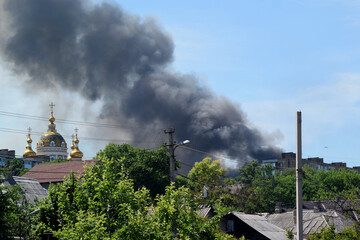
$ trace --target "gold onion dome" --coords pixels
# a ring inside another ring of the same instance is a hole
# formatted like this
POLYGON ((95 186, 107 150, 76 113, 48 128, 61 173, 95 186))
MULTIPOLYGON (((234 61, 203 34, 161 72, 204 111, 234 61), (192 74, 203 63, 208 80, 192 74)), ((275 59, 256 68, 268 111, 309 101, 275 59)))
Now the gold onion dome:
POLYGON ((23 158, 28 158, 36 156, 36 153, 32 150, 31 146, 32 140, 30 134, 31 128, 29 128, 29 131, 27 141, 28 145, 27 143, 26 149, 23 154, 23 158))
POLYGON ((26 146, 26 149, 23 154, 23 158, 28 158, 35 157, 36 155, 36 153, 32 150, 30 146, 26 146))
MULTIPOLYGON (((53 115, 53 109, 51 109, 51 115, 49 119, 50 123, 48 125, 48 130, 46 133, 42 134, 37 144, 37 147, 58 147, 67 148, 67 145, 64 139, 61 134, 57 132, 56 128, 56 124, 54 124, 55 119, 53 115)), ((49 106, 54 106, 53 104, 49 106)))
MULTIPOLYGON (((74 140, 74 135, 72 135, 72 143, 70 148, 72 149, 70 150, 74 150, 75 149, 74 140)), ((73 160, 72 159, 71 154, 70 152, 70 156, 66 159, 69 161, 73 160)))
POLYGON ((74 158, 81 158, 83 157, 83 153, 79 150, 78 146, 79 140, 77 136, 77 133, 78 129, 75 129, 76 132, 75 139, 73 139, 73 143, 71 147, 73 150, 70 154, 71 157, 74 158))
POLYGON ((75 148, 70 154, 71 157, 74 158, 81 158, 83 157, 83 153, 77 148, 79 147, 75 147, 75 148))

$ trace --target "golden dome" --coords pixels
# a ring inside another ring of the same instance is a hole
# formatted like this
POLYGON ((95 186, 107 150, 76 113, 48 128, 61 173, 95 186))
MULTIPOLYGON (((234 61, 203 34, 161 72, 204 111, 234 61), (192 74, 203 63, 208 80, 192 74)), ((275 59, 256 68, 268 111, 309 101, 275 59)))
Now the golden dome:
POLYGON ((67 148, 67 145, 63 137, 57 132, 56 132, 49 131, 43 134, 42 134, 37 144, 37 147, 60 147, 67 148))
POLYGON ((78 147, 79 141, 77 133, 78 129, 76 127, 75 132, 75 137, 73 134, 73 142, 71 148, 72 149, 74 150, 70 153, 70 156, 73 158, 81 158, 83 157, 83 153, 80 151, 78 147))
POLYGON ((26 149, 23 154, 23 158, 28 158, 36 156, 36 153, 32 150, 31 145, 32 141, 31 136, 31 129, 29 126, 28 130, 29 130, 27 141, 28 145, 27 143, 26 149))
POLYGON ((69 161, 73 160, 72 159, 72 157, 70 156, 66 159, 69 161))
POLYGON ((77 148, 79 147, 75 147, 74 149, 70 154, 71 157, 74 158, 81 158, 83 157, 83 153, 77 148))
POLYGON ((23 158, 28 158, 37 156, 36 155, 36 154, 31 148, 31 146, 26 146, 26 149, 23 154, 23 158))
POLYGON ((53 115, 53 107, 55 106, 52 102, 49 106, 51 107, 51 115, 49 119, 50 123, 48 125, 48 130, 46 133, 42 134, 37 144, 37 148, 48 147, 56 147, 67 148, 67 145, 63 137, 57 132, 56 128, 56 124, 54 124, 55 119, 53 115))

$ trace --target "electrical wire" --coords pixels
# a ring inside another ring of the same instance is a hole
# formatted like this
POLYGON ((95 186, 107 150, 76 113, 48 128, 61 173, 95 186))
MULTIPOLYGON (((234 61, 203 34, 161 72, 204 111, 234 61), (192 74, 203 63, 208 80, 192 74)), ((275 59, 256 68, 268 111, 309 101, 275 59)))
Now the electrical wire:
MULTIPOLYGON (((127 126, 123 125, 113 124, 108 124, 89 122, 73 120, 63 119, 56 118, 56 121, 59 122, 67 124, 72 124, 89 126, 96 127, 116 128, 123 128, 127 126)), ((11 117, 28 119, 33 120, 48 121, 50 120, 46 117, 45 117, 30 115, 15 113, 0 111, 0 115, 11 117)))
MULTIPOLYGON (((124 143, 142 143, 145 141, 135 141, 127 139, 108 139, 98 138, 88 137, 84 136, 86 137, 81 137, 81 140, 100 141, 112 142, 119 143, 119 142, 124 143)), ((2 132, 5 132, 19 134, 28 134, 28 131, 16 129, 4 128, 0 128, 1 133, 2 132)), ((33 135, 40 136, 44 133, 33 131, 30 133, 33 135)), ((68 138, 71 138, 71 136, 69 135, 61 135, 68 138)), ((148 143, 150 143, 149 141, 148 143)))
POLYGON ((198 149, 192 148, 187 146, 179 145, 180 148, 195 152, 196 152, 209 155, 219 159, 234 161, 238 162, 236 161, 238 160, 227 158, 229 157, 224 156, 216 155, 209 152, 206 152, 198 149))

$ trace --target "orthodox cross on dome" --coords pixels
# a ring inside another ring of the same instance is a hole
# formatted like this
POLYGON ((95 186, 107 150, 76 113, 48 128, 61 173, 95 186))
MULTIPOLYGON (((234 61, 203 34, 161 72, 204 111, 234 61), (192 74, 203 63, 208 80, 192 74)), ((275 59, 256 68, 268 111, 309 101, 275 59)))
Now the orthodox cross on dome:
POLYGON ((28 140, 27 138, 28 146, 32 147, 31 146, 32 141, 31 136, 31 130, 32 130, 29 126, 28 131, 28 136, 27 134, 28 140))
POLYGON ((51 115, 53 115, 53 109, 55 105, 55 103, 54 105, 52 101, 51 104, 49 104, 51 111, 51 115))
POLYGON ((77 136, 77 134, 79 129, 77 128, 73 129, 75 130, 76 138, 77 136))

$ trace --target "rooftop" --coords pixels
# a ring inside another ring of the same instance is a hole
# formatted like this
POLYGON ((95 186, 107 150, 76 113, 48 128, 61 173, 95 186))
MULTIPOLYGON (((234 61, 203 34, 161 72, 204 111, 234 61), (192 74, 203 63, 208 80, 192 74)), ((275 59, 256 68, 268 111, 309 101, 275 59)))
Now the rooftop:
POLYGON ((29 178, 37 179, 39 183, 50 183, 50 182, 54 183, 63 181, 64 177, 69 177, 72 171, 76 177, 81 177, 85 170, 84 166, 89 165, 94 165, 100 160, 87 160, 85 161, 72 161, 59 163, 41 164, 35 166, 22 176, 29 178))

